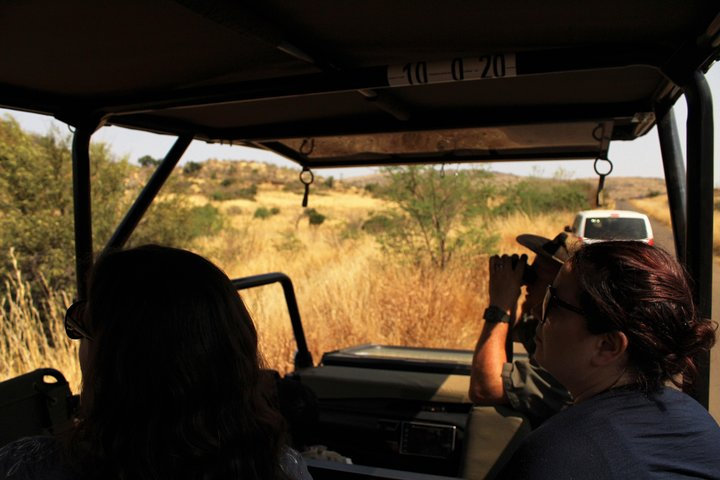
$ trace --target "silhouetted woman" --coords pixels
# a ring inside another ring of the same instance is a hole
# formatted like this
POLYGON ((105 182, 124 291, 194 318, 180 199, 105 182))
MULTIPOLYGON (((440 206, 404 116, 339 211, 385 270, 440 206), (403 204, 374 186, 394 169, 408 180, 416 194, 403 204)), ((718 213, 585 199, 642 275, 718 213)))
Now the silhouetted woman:
POLYGON ((708 412, 689 396, 664 385, 691 381, 697 372, 695 357, 713 346, 715 335, 712 322, 699 318, 685 272, 672 256, 660 249, 638 242, 607 242, 586 245, 567 261, 546 293, 541 322, 536 331, 536 360, 570 391, 574 399, 574 405, 557 414, 529 435, 508 463, 504 478, 548 479, 667 478, 720 478, 720 429, 708 412))
POLYGON ((268 404, 268 388, 261 374, 256 331, 246 308, 227 276, 210 262, 188 251, 156 246, 149 246, 109 253, 98 260, 91 275, 87 300, 72 305, 65 322, 70 336, 81 337, 80 358, 83 380, 79 418, 73 431, 62 439, 36 437, 9 444, 0 455, 0 472, 11 478, 73 479, 78 478, 129 479, 308 479, 309 475, 300 455, 285 446, 281 418, 268 404))

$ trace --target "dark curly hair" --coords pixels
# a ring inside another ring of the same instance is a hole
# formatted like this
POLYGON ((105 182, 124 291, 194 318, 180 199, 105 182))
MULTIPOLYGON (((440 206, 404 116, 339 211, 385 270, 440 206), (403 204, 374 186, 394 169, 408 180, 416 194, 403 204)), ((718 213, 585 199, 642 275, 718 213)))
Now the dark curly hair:
POLYGON ((285 479, 280 463, 284 443, 282 418, 269 405, 257 347, 257 334, 247 310, 228 277, 209 261, 188 251, 157 246, 145 246, 111 253, 99 259, 90 277, 86 320, 94 338, 87 342, 89 360, 84 368, 80 421, 71 439, 71 459, 90 478, 139 479, 191 478, 196 479, 285 479))
POLYGON ((696 358, 699 353, 710 349, 715 341, 715 326, 710 320, 700 318, 693 299, 692 286, 684 268, 667 251, 636 241, 614 241, 584 245, 569 261, 579 280, 581 306, 586 313, 586 320, 589 331, 595 334, 616 330, 624 332, 628 338, 629 366, 633 371, 638 387, 647 392, 655 391, 669 380, 680 386, 678 375, 683 374, 685 382, 690 382, 697 374, 696 358))

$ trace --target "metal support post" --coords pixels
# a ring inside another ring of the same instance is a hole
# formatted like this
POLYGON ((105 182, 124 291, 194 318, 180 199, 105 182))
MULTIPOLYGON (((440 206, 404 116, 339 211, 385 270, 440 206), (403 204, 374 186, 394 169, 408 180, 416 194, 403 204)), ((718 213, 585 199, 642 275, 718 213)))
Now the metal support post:
POLYGON ((106 249, 122 248, 130 236, 137 226, 150 205, 180 159, 194 138, 189 135, 179 137, 156 170, 115 231, 105 247, 106 249))
MULTIPOLYGON (((713 212, 713 139, 714 131, 711 93, 704 75, 697 70, 685 90, 685 94, 688 106, 687 133, 687 223, 686 246, 686 265, 695 285, 696 300, 701 316, 706 319, 711 319, 713 212)), ((698 360, 699 375, 691 391, 696 399, 707 408, 709 404, 709 354, 698 360)))
POLYGON ((670 106, 667 110, 660 112, 656 110, 658 135, 661 148, 666 186, 674 240, 676 256, 681 263, 686 264, 686 181, 685 162, 680 146, 680 142, 673 110, 670 106))
POLYGON ((76 275, 77 297, 82 298, 86 295, 88 275, 93 262, 92 218, 91 209, 90 162, 89 150, 91 137, 99 124, 89 122, 75 128, 72 144, 73 183, 74 221, 75 243, 76 275))

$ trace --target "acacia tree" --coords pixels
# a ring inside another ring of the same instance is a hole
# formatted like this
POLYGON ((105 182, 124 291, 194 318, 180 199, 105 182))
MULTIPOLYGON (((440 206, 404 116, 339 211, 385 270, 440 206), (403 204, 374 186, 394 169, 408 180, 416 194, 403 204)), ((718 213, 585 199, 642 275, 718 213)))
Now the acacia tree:
POLYGON ((142 167, 147 168, 156 167, 161 163, 161 159, 156 159, 153 157, 149 155, 144 155, 138 159, 138 164, 142 167))
POLYGON ((385 190, 389 198, 396 202, 404 215, 392 219, 393 227, 388 230, 385 241, 394 249, 406 252, 418 252, 428 257, 434 266, 444 269, 455 253, 460 249, 466 247, 477 247, 483 251, 493 243, 492 237, 468 224, 469 220, 486 210, 487 200, 493 190, 487 181, 490 174, 483 170, 462 170, 446 173, 429 166, 410 166, 408 167, 390 167, 384 170, 389 177, 389 184, 385 190))

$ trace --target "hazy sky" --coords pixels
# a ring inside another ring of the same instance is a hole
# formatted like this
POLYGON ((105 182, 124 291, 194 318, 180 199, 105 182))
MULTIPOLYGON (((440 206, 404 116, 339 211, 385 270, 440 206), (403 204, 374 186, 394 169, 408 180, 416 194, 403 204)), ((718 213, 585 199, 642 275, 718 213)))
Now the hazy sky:
MULTIPOLYGON (((646 135, 632 142, 615 142, 610 145, 609 158, 613 161, 614 169, 608 181, 615 175, 624 176, 663 177, 662 160, 656 130, 654 129, 646 135)), ((132 162, 145 155, 150 155, 156 158, 163 158, 175 140, 175 137, 140 132, 116 127, 104 127, 94 134, 93 140, 109 143, 115 155, 129 157, 132 162)), ((299 169, 298 165, 271 153, 242 147, 214 145, 194 140, 180 162, 205 160, 209 158, 258 160, 275 163, 299 169)), ((551 176, 560 168, 574 178, 594 177, 593 160, 577 160, 558 162, 517 162, 492 164, 492 170, 525 175, 532 173, 541 176, 551 176)), ((720 67, 714 66, 707 76, 714 99, 715 141, 714 186, 720 188, 720 92, 720 67)), ((53 124, 66 130, 67 126, 51 117, 0 109, 0 114, 9 113, 27 130, 45 134, 53 124)), ((373 169, 365 168, 316 170, 319 175, 326 176, 333 175, 337 178, 344 178, 371 173, 373 169)), ((684 151, 686 103, 682 98, 675 104, 675 114, 684 151)))

